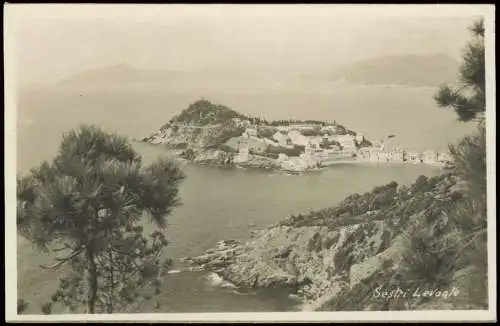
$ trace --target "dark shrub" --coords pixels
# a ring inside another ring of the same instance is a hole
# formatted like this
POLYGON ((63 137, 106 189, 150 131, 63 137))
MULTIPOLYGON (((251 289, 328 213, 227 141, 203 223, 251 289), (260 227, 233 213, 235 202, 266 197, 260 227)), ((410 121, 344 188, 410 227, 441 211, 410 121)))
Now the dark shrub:
POLYGON ((224 144, 220 144, 222 145, 217 146, 218 149, 228 153, 236 153, 239 151, 237 150, 236 149, 224 144))
POLYGON ((260 127, 262 128, 258 128, 257 132, 259 137, 264 138, 272 139, 274 134, 276 133, 276 130, 271 128, 260 127))
POLYGON ((276 154, 276 158, 280 153, 285 154, 290 157, 297 157, 301 155, 305 150, 305 146, 296 146, 293 148, 285 148, 285 147, 269 145, 265 152, 269 153, 276 154))
POLYGON ((416 179, 416 180, 413 185, 412 184, 411 190, 414 194, 418 192, 425 192, 429 190, 431 190, 430 189, 427 176, 421 175, 416 179))
POLYGON ((18 299, 17 304, 17 312, 18 314, 22 314, 27 308, 29 304, 28 303, 26 300, 22 299, 18 299))
POLYGON ((278 153, 270 153, 265 151, 263 152, 257 153, 256 151, 252 150, 250 150, 249 153, 254 155, 258 155, 269 158, 274 159, 278 159, 279 155, 278 153))
POLYGON ((184 143, 178 143, 169 145, 168 147, 174 149, 186 149, 188 147, 188 143, 182 142, 184 143))
POLYGON ((196 156, 195 152, 191 149, 187 149, 183 153, 182 152, 180 156, 185 159, 190 161, 194 160, 196 156))
POLYGON ((321 132, 321 127, 317 127, 313 129, 303 130, 302 129, 301 134, 304 136, 309 137, 320 136, 324 133, 321 132))
POLYGON ((46 303, 41 306, 41 310, 43 314, 47 314, 45 315, 51 314, 52 310, 52 303, 50 302, 48 302, 46 303))
POLYGON ((205 100, 199 100, 189 105, 189 107, 173 118, 172 121, 176 123, 183 123, 194 124, 202 126, 204 125, 211 124, 221 123, 228 120, 232 118, 247 118, 226 106, 213 104, 209 101, 205 100))
POLYGON ((231 128, 227 129, 215 136, 210 140, 210 145, 208 146, 214 146, 214 148, 218 147, 220 145, 225 143, 231 139, 232 138, 238 137, 242 135, 245 130, 245 128, 241 127, 234 127, 236 128, 231 128))
POLYGON ((412 282, 416 285, 427 287, 441 287, 449 285, 452 279, 454 272, 458 270, 456 257, 457 257, 458 244, 451 239, 440 239, 430 232, 429 226, 424 223, 419 223, 412 228, 406 236, 407 243, 402 258, 403 263, 401 267, 398 271, 398 276, 402 282, 412 282))

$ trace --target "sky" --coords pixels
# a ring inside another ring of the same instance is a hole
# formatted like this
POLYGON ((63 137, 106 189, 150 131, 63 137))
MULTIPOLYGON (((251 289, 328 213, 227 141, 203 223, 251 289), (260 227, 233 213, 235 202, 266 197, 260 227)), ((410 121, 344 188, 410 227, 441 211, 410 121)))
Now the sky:
POLYGON ((7 31, 11 37, 17 77, 20 83, 33 83, 54 82, 85 70, 123 63, 139 68, 198 71, 203 69, 218 70, 273 69, 287 71, 325 71, 335 66, 377 56, 407 54, 446 54, 458 60, 469 35, 467 28, 474 19, 474 8, 455 12, 442 6, 429 7, 425 10, 402 10, 405 6, 393 9, 376 6, 292 5, 288 6, 254 5, 148 5, 51 5, 12 5, 7 10, 7 31))

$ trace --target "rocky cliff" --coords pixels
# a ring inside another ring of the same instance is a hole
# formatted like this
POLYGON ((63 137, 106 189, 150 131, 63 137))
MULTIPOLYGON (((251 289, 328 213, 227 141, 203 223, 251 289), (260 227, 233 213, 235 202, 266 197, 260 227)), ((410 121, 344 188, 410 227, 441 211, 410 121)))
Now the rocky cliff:
POLYGON ((229 282, 244 288, 284 288, 303 299, 305 310, 360 310, 466 308, 471 306, 467 300, 472 280, 463 275, 471 276, 470 265, 459 266, 450 261, 453 253, 444 251, 430 258, 417 251, 432 243, 431 239, 442 239, 449 233, 449 223, 446 212, 461 199, 460 184, 451 173, 431 178, 421 176, 411 187, 399 186, 394 182, 374 189, 368 193, 351 195, 337 206, 291 217, 278 224, 263 230, 254 231, 250 239, 245 243, 221 241, 217 247, 198 257, 186 257, 184 260, 204 269, 215 272, 229 282), (429 271, 443 277, 437 280, 435 275, 426 275, 429 271), (428 295, 421 295, 425 291, 435 291, 428 295))

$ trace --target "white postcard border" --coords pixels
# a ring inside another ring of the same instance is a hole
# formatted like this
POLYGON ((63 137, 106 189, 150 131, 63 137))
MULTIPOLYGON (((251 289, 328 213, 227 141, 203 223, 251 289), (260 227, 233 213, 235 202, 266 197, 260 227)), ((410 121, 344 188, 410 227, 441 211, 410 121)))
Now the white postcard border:
MULTIPOLYGON (((16 18, 25 11, 26 15, 39 14, 45 10, 43 18, 49 18, 56 13, 60 18, 63 11, 65 18, 71 17, 96 16, 99 10, 99 16, 120 15, 158 15, 166 12, 153 7, 164 9, 166 5, 130 5, 120 4, 110 5, 78 4, 71 5, 55 4, 6 4, 4 25, 5 109, 4 125, 5 135, 4 145, 5 151, 5 263, 6 321, 44 322, 65 321, 126 321, 159 322, 163 321, 176 322, 267 322, 277 321, 298 322, 310 321, 314 322, 363 321, 496 321, 496 170, 496 142, 495 51, 495 37, 494 32, 495 16, 494 5, 340 5, 249 5, 255 7, 266 7, 262 13, 293 7, 291 13, 300 11, 301 6, 335 6, 342 15, 350 14, 357 15, 366 8, 366 14, 373 14, 378 11, 399 16, 411 15, 426 16, 463 16, 482 15, 485 19, 486 74, 487 86, 487 151, 488 244, 489 272, 489 310, 415 311, 333 312, 210 313, 106 314, 18 315, 16 307, 17 297, 17 268, 16 193, 16 73, 16 57, 14 33, 16 18)), ((244 5, 169 5, 169 9, 195 13, 201 10, 233 10, 244 5)))

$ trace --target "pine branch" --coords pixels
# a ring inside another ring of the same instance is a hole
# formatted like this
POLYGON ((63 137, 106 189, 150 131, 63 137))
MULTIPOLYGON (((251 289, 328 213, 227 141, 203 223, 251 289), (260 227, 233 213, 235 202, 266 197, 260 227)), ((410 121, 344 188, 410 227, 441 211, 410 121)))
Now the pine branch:
POLYGON ((56 257, 55 260, 59 261, 49 266, 43 265, 38 265, 42 268, 47 269, 55 269, 59 267, 63 264, 71 260, 77 256, 82 253, 85 248, 86 247, 81 247, 80 249, 76 250, 71 254, 67 257, 61 258, 56 257))

